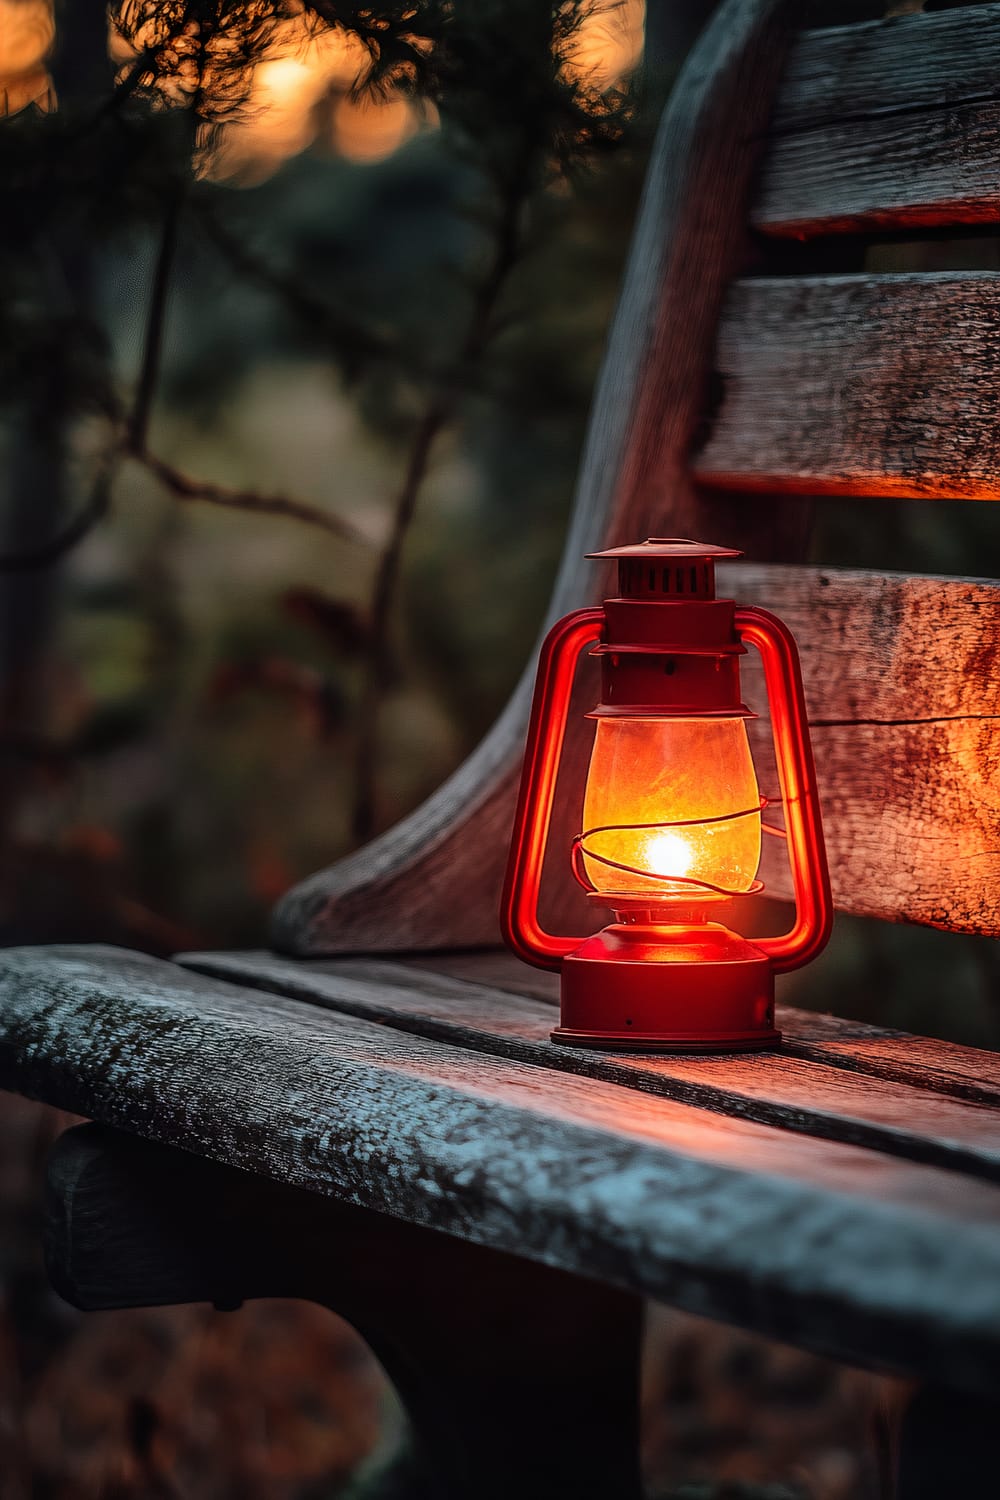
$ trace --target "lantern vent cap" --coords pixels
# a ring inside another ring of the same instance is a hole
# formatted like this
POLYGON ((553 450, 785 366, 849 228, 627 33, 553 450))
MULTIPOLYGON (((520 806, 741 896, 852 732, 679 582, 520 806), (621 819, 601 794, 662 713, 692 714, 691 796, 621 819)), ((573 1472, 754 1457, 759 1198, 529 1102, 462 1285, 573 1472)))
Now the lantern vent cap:
POLYGON ((681 538, 651 537, 644 542, 587 555, 595 559, 612 559, 617 562, 620 599, 651 603, 706 602, 715 600, 715 565, 718 560, 742 556, 738 550, 681 538))
POLYGON ((696 559, 709 559, 736 558, 744 554, 739 550, 683 538, 650 537, 643 542, 586 554, 587 558, 592 560, 607 559, 634 559, 638 560, 673 559, 680 561, 692 561, 696 559))

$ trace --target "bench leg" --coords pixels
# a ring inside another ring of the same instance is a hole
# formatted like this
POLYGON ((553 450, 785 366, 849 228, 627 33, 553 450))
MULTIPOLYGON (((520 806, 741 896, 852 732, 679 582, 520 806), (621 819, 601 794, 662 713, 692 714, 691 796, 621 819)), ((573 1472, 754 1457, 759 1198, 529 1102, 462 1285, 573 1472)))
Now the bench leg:
POLYGON ((261 1179, 91 1125, 68 1131, 55 1146, 50 1166, 46 1240, 47 1263, 55 1288, 75 1306, 91 1309, 204 1301, 231 1308, 255 1296, 305 1297, 324 1304, 354 1325, 380 1359, 405 1405, 434 1500, 547 1500, 564 1494, 578 1500, 638 1500, 638 1393, 641 1302, 634 1296, 550 1268, 261 1179))

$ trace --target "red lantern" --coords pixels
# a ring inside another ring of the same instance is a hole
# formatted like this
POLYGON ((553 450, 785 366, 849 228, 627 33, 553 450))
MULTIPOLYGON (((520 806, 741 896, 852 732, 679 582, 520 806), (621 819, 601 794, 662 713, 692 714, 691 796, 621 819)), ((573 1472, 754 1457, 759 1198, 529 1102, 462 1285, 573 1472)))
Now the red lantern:
POLYGON ((552 1039, 576 1045, 651 1050, 735 1050, 775 1046, 773 975, 805 964, 823 949, 832 927, 830 888, 797 650, 788 628, 769 612, 715 597, 714 561, 741 555, 733 550, 684 540, 651 538, 644 543, 590 555, 619 561, 619 596, 564 618, 550 631, 541 651, 501 915, 506 939, 517 955, 537 966, 561 971, 561 1024, 552 1039), (597 727, 583 799, 583 826, 567 853, 567 864, 594 901, 615 911, 616 922, 588 938, 551 935, 539 924, 539 887, 575 670, 581 650, 590 644, 602 667, 602 700, 590 715, 597 727), (797 907, 795 924, 784 936, 745 939, 711 918, 739 896, 764 889, 757 877, 762 832, 786 836, 797 907), (766 823, 745 724, 753 714, 741 701, 739 662, 749 644, 759 650, 764 668, 785 821, 784 831, 766 823))

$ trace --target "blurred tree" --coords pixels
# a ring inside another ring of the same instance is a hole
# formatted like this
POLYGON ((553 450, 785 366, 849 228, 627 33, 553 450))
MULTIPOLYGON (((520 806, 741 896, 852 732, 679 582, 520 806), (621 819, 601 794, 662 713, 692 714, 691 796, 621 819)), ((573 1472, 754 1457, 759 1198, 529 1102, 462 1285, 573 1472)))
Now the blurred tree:
MULTIPOLYGON (((447 616, 464 597, 451 563, 470 542, 464 526, 428 520, 426 545, 409 537, 420 498, 441 461, 471 463, 484 505, 520 515, 530 541, 538 494, 553 472, 564 504, 605 305, 585 331, 586 359, 573 369, 581 337, 563 308, 551 317, 552 245, 565 263, 588 220, 595 162, 625 145, 634 96, 616 80, 637 46, 614 6, 505 0, 368 7, 322 0, 117 0, 110 8, 85 0, 57 8, 56 111, 24 108, 0 128, 0 393, 11 437, 2 589, 17 603, 3 633, 16 667, 4 705, 2 744, 25 772, 8 783, 8 824, 15 832, 33 793, 76 780, 79 768, 158 744, 157 788, 122 842, 89 822, 11 840, 4 904, 16 932, 26 855, 49 888, 60 858, 75 882, 95 862, 117 916, 105 934, 169 947, 189 934, 140 906, 117 874, 140 836, 147 870, 176 836, 178 715, 190 715, 191 673, 171 658, 193 653, 169 560, 177 528, 164 519, 140 548, 114 613, 141 631, 144 666, 113 699, 84 691, 72 713, 56 700, 48 641, 56 567, 145 476, 169 498, 297 522, 323 539, 340 592, 304 584, 287 591, 290 654, 239 651, 218 677, 214 702, 224 706, 249 691, 294 704, 352 775, 350 837, 363 840, 399 808, 397 710, 417 692, 449 701, 466 737, 480 729, 512 669, 483 663, 479 640, 447 616), (321 499, 202 476, 175 460, 166 431, 172 411, 219 421, 253 364, 269 358, 327 365, 335 379, 333 412, 347 394, 375 442, 397 453, 398 479, 367 507, 325 485, 321 499), (279 69, 291 69, 313 102, 305 135, 336 136, 346 107, 366 98, 435 122, 398 162, 360 174, 321 149, 260 180, 245 141, 264 136, 279 69), (416 609, 403 599, 403 549, 430 590, 416 609), (214 304, 222 275, 244 286, 229 321, 214 304), (511 429, 524 430, 524 458, 510 462, 511 429), (595 52, 594 19, 609 31, 595 52), (170 333, 185 323, 189 347, 170 333)), ((278 856, 252 857, 257 885, 272 898, 294 871, 278 856)), ((488 529, 485 557, 462 571, 466 589, 505 576, 488 529)), ((406 799, 440 772, 440 757, 407 780, 406 799)), ((60 597, 79 601, 82 576, 74 565, 60 597)), ((629 169, 623 187, 626 226, 637 175, 629 169)), ((520 634, 526 646, 537 607, 531 602, 520 634)), ((622 234, 607 256, 612 276, 622 234)), ((125 513, 113 532, 130 535, 125 513)))

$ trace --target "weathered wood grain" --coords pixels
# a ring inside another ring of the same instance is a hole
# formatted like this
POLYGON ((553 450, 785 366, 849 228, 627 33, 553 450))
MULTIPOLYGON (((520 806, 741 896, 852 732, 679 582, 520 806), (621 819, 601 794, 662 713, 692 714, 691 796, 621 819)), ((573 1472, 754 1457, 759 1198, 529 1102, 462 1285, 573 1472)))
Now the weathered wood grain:
MULTIPOLYGON (((953 577, 839 568, 761 566, 749 559, 719 568, 719 589, 743 602, 763 604, 781 615, 795 635, 801 659, 810 720, 817 732, 842 720, 887 728, 924 722, 990 718, 1000 713, 996 668, 1000 637, 1000 584, 991 578, 953 577)), ((757 693, 761 677, 752 655, 741 666, 748 690, 757 693)))
POLYGON ((420 1464, 411 1493, 443 1500, 549 1500, 564 1493, 578 1500, 639 1500, 638 1384, 642 1304, 628 1292, 446 1236, 92 1124, 61 1135, 49 1161, 45 1261, 55 1287, 75 1306, 100 1309, 210 1300, 231 1308, 255 1296, 305 1297, 323 1303, 358 1328, 385 1368, 408 1415, 420 1464))
MULTIPOLYGON (((1000 647, 1000 586, 988 580, 938 578, 819 569, 765 568, 742 564, 726 568, 722 582, 742 600, 764 604, 788 621, 800 649, 835 900, 838 910, 968 932, 1000 934, 1000 703, 997 696, 997 654, 1000 647)), ((780 841, 766 840, 763 875, 772 894, 790 897, 791 887, 780 841)), ((768 759, 769 726, 763 719, 751 728, 762 786, 773 791, 776 779, 768 759)), ((748 702, 763 711, 765 702, 760 675, 750 663, 744 677, 748 702)))
MULTIPOLYGON (((778 1009, 785 1053, 993 1107, 1000 1106, 1000 1054, 823 1013, 804 1010, 779 1003, 778 1009)), ((474 952, 407 955, 405 966, 484 986, 503 993, 536 998, 553 1007, 559 1004, 559 975, 527 967, 506 950, 483 950, 474 952)))
MULTIPOLYGON (((836 725, 817 727, 813 739, 825 826, 830 829, 835 904, 857 914, 916 922, 941 929, 995 935, 1000 931, 1000 825, 1000 741, 997 720, 891 725, 836 725)), ((790 896, 790 882, 771 852, 762 866, 773 894, 790 896)))
POLYGON ((0 955, 0 1082, 121 1129, 282 1181, 762 1331, 846 1360, 934 1374, 964 1389, 1000 1390, 1000 1188, 964 1175, 747 1121, 735 1121, 667 1099, 441 1043, 185 972, 174 966, 109 949, 11 950, 0 955))
MULTIPOLYGON (((631 1088, 743 1119, 751 1119, 835 1141, 845 1141, 1000 1182, 1000 1059, 993 1059, 993 1105, 965 1103, 924 1088, 879 1081, 825 1064, 821 1048, 815 1061, 780 1052, 738 1058, 620 1056, 554 1046, 548 1038, 555 1020, 551 1005, 535 998, 377 958, 302 962, 254 952, 183 955, 183 965, 225 980, 281 994, 443 1042, 631 1088)), ((949 1049, 960 1059, 963 1048, 949 1049)), ((788 1017, 794 1033, 795 1011, 788 1017)))
POLYGON ((747 279, 732 285, 719 331, 715 364, 723 395, 708 441, 694 460, 695 472, 706 482, 741 489, 839 494, 994 499, 1000 497, 1000 417, 1000 275, 993 273, 937 273, 747 279))
POLYGON ((998 1054, 977 1048, 957 1048, 947 1042, 832 1016, 779 1007, 785 1026, 783 1049, 792 1055, 894 1083, 904 1084, 995 1108, 1000 1102, 1000 1083, 997 1066, 998 1054))
MULTIPOLYGON (((608 575, 583 560, 584 553, 660 531, 723 537, 735 546, 756 536, 757 554, 779 559, 800 556, 807 520, 800 506, 772 507, 762 519, 728 497, 698 498, 685 463, 703 408, 721 296, 743 256, 750 185, 796 9, 786 0, 726 0, 691 55, 667 105, 654 149, 629 262, 598 386, 563 560, 549 611, 549 621, 601 597, 608 575)), ((271 933, 277 947, 296 953, 494 943, 498 937, 497 910, 530 700, 532 667, 489 736, 457 773, 421 808, 373 844, 295 888, 276 909, 271 933)), ((586 755, 586 741, 574 735, 570 755, 586 755)))
POLYGON ((751 221, 765 233, 805 238, 819 233, 989 222, 1000 219, 1000 7, 994 4, 802 33, 790 53, 768 136, 768 150, 751 221))
MULTIPOLYGON (((550 1006, 559 1006, 560 980, 558 973, 540 970, 525 964, 505 948, 473 950, 407 954, 397 956, 407 967, 487 986, 497 990, 541 1000, 550 1006)), ((186 963, 190 955, 181 955, 177 961, 186 963)))

